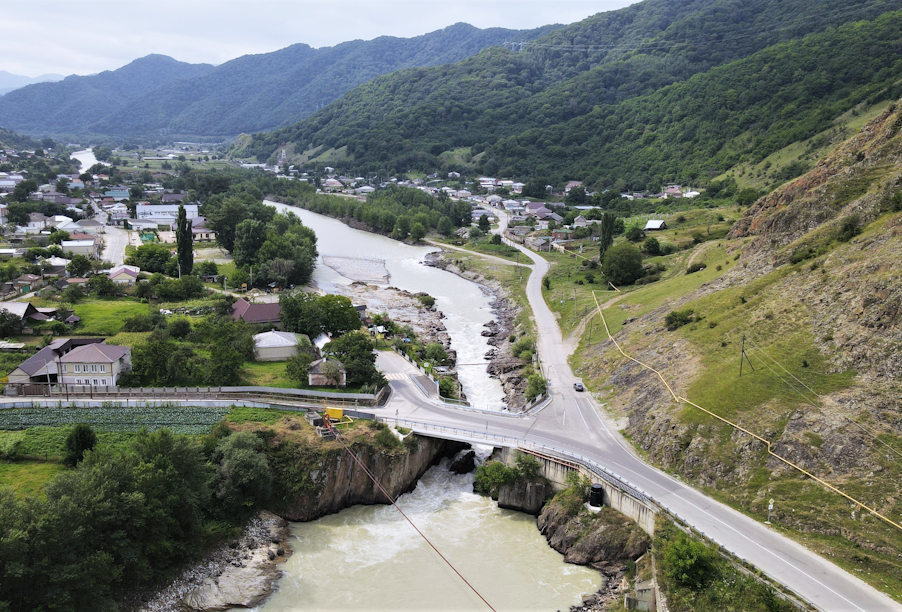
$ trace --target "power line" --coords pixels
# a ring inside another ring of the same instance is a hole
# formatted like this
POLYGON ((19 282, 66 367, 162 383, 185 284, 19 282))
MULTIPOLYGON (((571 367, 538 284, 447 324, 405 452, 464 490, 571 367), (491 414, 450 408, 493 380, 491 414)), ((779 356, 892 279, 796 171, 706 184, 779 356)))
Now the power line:
POLYGON ((454 572, 486 605, 493 612, 497 612, 486 599, 470 583, 438 549, 401 509, 394 498, 383 488, 381 484, 370 471, 349 448, 342 439, 338 431, 333 428, 330 420, 327 416, 324 421, 329 430, 334 434, 336 439, 344 448, 355 462, 365 473, 403 517, 426 542, 454 572))

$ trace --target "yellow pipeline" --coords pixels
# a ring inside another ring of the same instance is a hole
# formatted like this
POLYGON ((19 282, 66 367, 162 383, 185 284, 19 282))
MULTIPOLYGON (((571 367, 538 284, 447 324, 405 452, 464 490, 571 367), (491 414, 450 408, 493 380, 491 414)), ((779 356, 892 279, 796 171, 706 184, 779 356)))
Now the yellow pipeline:
POLYGON ((770 455, 793 468, 833 492, 856 504, 878 518, 897 529, 902 530, 902 525, 883 515, 877 511, 840 490, 834 486, 774 452, 771 447, 771 442, 762 437, 723 417, 714 413, 675 393, 660 371, 627 354, 615 339, 611 333, 596 295, 593 290, 593 298, 609 339, 624 357, 646 369, 655 373, 667 389, 677 403, 686 403, 717 419, 765 444, 770 455))

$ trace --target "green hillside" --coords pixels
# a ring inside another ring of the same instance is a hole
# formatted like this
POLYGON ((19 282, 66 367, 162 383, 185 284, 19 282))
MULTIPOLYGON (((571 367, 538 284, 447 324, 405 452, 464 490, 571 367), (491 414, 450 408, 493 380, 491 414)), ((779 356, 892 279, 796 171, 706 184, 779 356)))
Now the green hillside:
POLYGON ((271 129, 301 120, 341 96, 350 89, 380 75, 400 69, 456 62, 486 48, 509 40, 530 41, 559 27, 551 25, 527 31, 497 28, 481 29, 461 23, 414 38, 380 37, 370 41, 357 40, 318 49, 300 43, 271 53, 243 56, 216 67, 182 64, 161 56, 150 56, 115 71, 89 77, 71 77, 62 82, 24 88, 0 98, 0 125, 34 133, 92 134, 134 137, 165 134, 220 136, 271 129))
POLYGON ((604 13, 546 35, 521 51, 493 48, 453 65, 404 71, 370 81, 302 123, 272 133, 256 135, 242 153, 267 160, 282 142, 293 142, 296 150, 347 148, 347 154, 356 166, 402 171, 440 168, 451 151, 470 148, 472 169, 485 173, 584 179, 603 187, 620 177, 638 187, 651 180, 689 180, 736 161, 746 152, 756 154, 826 123, 856 101, 873 96, 881 85, 889 84, 898 38, 898 17, 860 26, 841 24, 875 16, 902 3, 833 1, 819 4, 816 16, 807 2, 705 0, 683 3, 650 0, 621 10, 604 13), (781 115, 802 117, 803 124, 785 133, 781 115), (684 143, 692 141, 695 159, 685 159, 684 143), (752 147, 733 141, 749 131, 752 147), (763 139, 754 130, 768 133, 763 139))
POLYGON ((160 86, 175 80, 195 78, 213 69, 211 65, 183 63, 162 55, 148 55, 114 71, 106 71, 92 76, 71 76, 59 82, 34 84, 0 96, 0 125, 21 132, 36 134, 84 133, 91 125, 160 86))

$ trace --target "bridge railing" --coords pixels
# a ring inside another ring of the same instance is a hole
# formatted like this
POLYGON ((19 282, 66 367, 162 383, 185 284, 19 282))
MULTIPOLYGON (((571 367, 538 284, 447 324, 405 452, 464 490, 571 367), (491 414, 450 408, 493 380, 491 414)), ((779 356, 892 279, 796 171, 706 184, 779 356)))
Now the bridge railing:
POLYGON ((591 459, 580 454, 544 444, 533 442, 523 438, 492 433, 488 431, 480 431, 452 426, 439 425, 405 419, 382 417, 381 421, 394 423, 421 433, 433 433, 462 438, 477 443, 481 441, 493 444, 536 451, 581 465, 612 486, 652 508, 662 507, 640 488, 591 459))

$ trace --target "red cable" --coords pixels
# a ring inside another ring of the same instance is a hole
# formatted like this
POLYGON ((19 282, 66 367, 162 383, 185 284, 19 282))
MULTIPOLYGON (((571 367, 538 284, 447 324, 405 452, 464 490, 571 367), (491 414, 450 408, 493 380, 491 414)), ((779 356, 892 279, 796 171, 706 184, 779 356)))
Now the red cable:
POLYGON ((332 431, 336 438, 349 454, 352 458, 364 471, 367 475, 391 503, 407 521, 427 543, 458 576, 486 605, 493 612, 497 612, 492 606, 466 579, 411 520, 403 511, 363 463, 357 457, 343 441, 337 430, 334 429, 329 419, 323 420, 330 431, 332 431))

